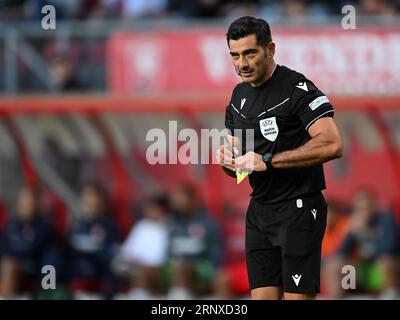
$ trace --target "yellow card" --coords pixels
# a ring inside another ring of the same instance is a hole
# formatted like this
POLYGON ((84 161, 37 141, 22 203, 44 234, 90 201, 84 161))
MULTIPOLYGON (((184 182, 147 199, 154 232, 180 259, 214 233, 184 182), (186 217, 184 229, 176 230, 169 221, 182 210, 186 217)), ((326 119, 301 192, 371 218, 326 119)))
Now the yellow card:
POLYGON ((237 180, 237 184, 239 184, 248 176, 249 172, 248 170, 241 170, 236 172, 237 180))

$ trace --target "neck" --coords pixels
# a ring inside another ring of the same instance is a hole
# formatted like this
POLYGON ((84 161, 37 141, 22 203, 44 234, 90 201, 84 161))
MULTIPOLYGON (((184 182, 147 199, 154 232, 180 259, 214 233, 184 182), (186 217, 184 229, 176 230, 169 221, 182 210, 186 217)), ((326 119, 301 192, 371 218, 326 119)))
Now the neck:
POLYGON ((272 75, 277 65, 274 60, 271 61, 273 62, 269 64, 265 73, 263 77, 258 81, 254 83, 251 83, 251 86, 256 87, 260 86, 268 80, 272 75))

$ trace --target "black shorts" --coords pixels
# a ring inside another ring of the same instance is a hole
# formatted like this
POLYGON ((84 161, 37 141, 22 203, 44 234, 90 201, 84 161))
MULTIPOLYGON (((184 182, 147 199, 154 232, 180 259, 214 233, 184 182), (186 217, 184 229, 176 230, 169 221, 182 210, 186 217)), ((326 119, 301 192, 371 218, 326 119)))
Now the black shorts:
POLYGON ((326 225, 327 204, 321 192, 302 196, 297 198, 273 204, 262 204, 253 199, 250 202, 246 218, 246 255, 248 275, 250 289, 269 286, 277 286, 282 287, 284 292, 297 293, 304 293, 312 295, 320 292, 321 245, 326 225))

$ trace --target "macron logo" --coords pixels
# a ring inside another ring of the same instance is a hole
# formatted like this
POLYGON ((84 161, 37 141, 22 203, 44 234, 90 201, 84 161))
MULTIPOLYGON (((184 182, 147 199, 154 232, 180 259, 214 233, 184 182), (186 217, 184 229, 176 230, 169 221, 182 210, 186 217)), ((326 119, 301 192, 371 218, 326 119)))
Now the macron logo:
POLYGON ((308 88, 306 83, 305 82, 301 82, 297 84, 296 87, 308 92, 308 88))
POLYGON ((246 98, 242 98, 244 99, 241 99, 241 104, 240 109, 242 109, 246 101, 246 98))
POLYGON ((316 220, 317 209, 312 209, 311 212, 314 217, 314 220, 316 220))
POLYGON ((301 278, 302 276, 303 275, 294 274, 296 275, 292 275, 293 281, 295 282, 296 286, 298 286, 301 278))

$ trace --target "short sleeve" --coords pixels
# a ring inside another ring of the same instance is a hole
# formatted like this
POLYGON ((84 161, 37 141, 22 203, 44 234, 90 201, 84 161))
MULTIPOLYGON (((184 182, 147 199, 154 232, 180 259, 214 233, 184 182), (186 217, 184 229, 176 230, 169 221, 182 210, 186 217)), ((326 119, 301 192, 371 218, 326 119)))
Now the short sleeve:
POLYGON ((329 100, 326 95, 319 90, 312 82, 308 80, 304 80, 299 82, 295 84, 290 98, 291 102, 291 112, 294 116, 299 118, 306 131, 313 123, 320 118, 330 116, 328 117, 333 117, 334 113, 334 110, 329 100))

